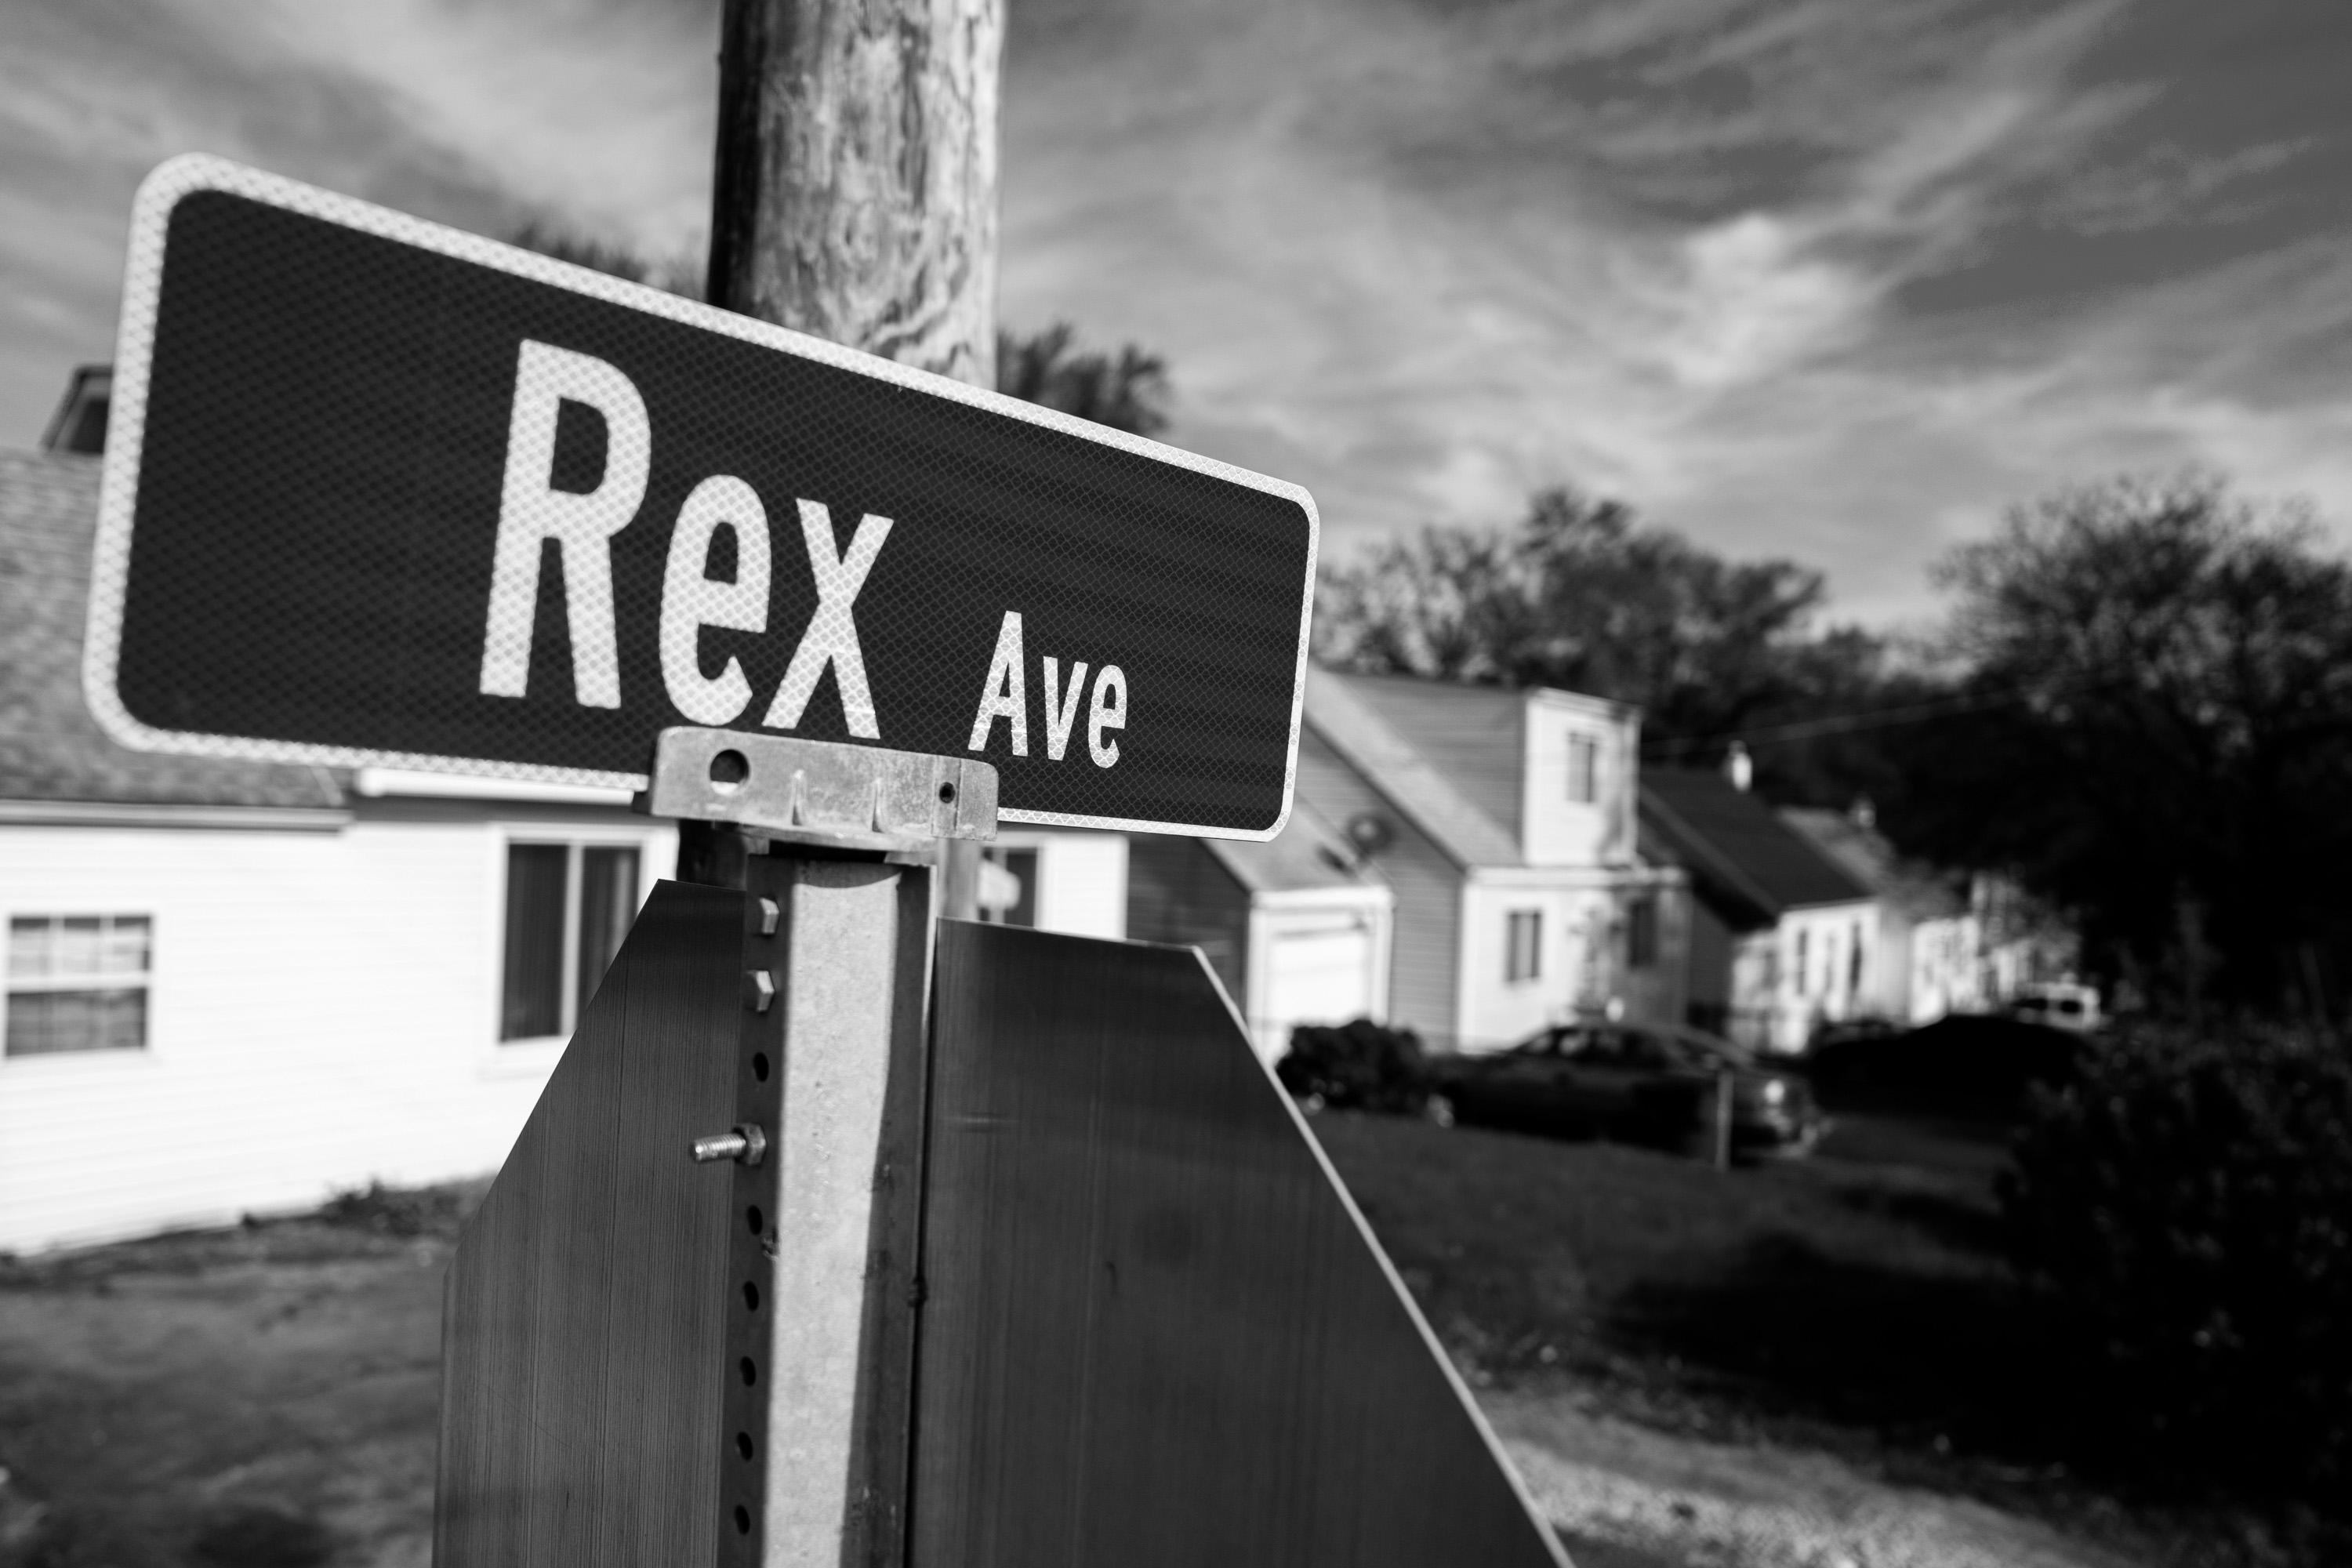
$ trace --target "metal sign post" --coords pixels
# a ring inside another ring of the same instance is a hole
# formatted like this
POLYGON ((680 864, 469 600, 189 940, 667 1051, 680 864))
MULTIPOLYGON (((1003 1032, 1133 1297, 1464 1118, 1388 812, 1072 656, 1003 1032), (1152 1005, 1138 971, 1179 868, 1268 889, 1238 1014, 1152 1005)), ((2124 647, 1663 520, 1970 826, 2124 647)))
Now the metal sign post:
POLYGON ((992 835, 997 780, 984 763, 680 727, 660 736, 643 805, 663 817, 740 823, 750 844, 740 890, 666 885, 640 918, 454 1261, 446 1327, 436 1559, 442 1568, 502 1568, 517 1563, 902 1563, 908 1520, 928 1039, 924 1025, 931 841, 992 835))

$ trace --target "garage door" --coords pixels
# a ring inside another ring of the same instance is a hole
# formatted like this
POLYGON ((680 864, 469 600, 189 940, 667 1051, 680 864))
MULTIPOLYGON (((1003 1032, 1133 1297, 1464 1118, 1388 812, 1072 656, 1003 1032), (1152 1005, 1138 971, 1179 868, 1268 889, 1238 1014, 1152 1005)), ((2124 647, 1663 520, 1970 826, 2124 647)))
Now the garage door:
POLYGON ((1286 1048, 1291 1027, 1300 1023, 1336 1025, 1372 1013, 1373 948, 1370 931, 1359 922, 1276 931, 1268 944, 1264 1010, 1255 1031, 1261 1051, 1275 1059, 1286 1048))

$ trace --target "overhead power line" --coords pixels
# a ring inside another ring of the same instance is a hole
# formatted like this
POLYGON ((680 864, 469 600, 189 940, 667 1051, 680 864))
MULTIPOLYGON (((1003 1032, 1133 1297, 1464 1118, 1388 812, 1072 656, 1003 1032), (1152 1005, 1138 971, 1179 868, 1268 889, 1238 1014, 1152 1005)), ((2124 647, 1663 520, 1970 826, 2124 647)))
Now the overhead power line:
POLYGON ((1675 738, 1643 743, 1644 753, 1674 754, 1725 747, 1736 742, 1751 746, 1895 726, 1952 714, 1994 709, 2024 700, 2026 693, 2013 691, 1945 698, 1897 708, 1837 715, 1700 737, 1675 738))

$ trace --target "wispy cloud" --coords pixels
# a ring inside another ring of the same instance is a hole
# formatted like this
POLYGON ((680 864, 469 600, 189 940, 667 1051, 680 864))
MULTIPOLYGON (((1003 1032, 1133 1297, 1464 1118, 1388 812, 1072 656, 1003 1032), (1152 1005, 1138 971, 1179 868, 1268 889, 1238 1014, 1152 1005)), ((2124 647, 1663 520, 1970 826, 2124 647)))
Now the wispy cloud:
MULTIPOLYGON (((1097 339, 1135 338, 1168 353, 1176 374, 1178 441, 1309 484, 1340 551, 1432 519, 1506 519, 1536 486, 1568 479, 1620 495, 1723 549, 1794 554, 1828 567, 1843 607, 1883 619, 1926 604, 1922 563, 2015 497, 2111 468, 2211 460, 2352 516, 2345 395, 2352 385, 2351 247, 2331 191, 2352 178, 2352 119, 2303 35, 2263 33, 2269 0, 2197 13, 2105 0, 1013 0, 1004 125, 1003 314, 1016 325, 1069 317, 1097 339), (2231 40, 2228 103, 2200 95, 2218 30, 2231 40)), ((130 187, 148 163, 200 145, 493 233, 539 215, 666 253, 698 245, 706 218, 716 0, 17 0, 0 36, 0 423, 34 430, 68 359, 104 353, 130 187)))
POLYGON ((2305 137, 2259 143, 2224 153, 2202 155, 2172 142, 2162 142, 2122 163, 2095 169, 2067 185, 2042 210, 2046 220, 2087 234, 2138 233, 2181 222, 2233 222, 2252 216, 2261 205, 2240 193, 2261 176, 2278 171, 2315 145, 2315 139, 2305 137), (2234 193, 2231 201, 2214 201, 2224 190, 2234 193))
MULTIPOLYGON (((707 234, 709 174, 715 115, 716 5, 628 5, 616 0, 541 0, 495 6, 457 0, 370 0, 363 5, 300 0, 258 0, 238 14, 246 38, 294 70, 342 78, 373 92, 416 141, 466 160, 502 190, 649 247, 672 247, 707 234)), ((220 17, 222 10, 205 0, 171 0, 189 16, 220 17)))

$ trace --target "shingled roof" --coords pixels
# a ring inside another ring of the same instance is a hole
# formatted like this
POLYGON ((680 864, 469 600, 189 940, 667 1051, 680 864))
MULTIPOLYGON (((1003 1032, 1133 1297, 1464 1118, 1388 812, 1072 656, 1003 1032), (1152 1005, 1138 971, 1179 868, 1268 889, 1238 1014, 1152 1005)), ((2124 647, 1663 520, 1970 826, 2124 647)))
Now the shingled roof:
POLYGON ((80 666, 100 471, 98 460, 78 454, 0 452, 0 802, 72 802, 121 805, 335 809, 344 805, 342 784, 329 770, 315 767, 169 756, 131 751, 105 737, 89 713, 81 689, 80 666))
POLYGON ((1903 858, 1883 834, 1847 813, 1818 808, 1786 808, 1778 815, 1852 874, 1885 903, 1915 921, 1952 918, 1968 913, 1967 899, 1949 878, 1903 858))
POLYGON ((1493 777, 1506 763, 1516 777, 1521 749, 1519 724, 1524 694, 1334 672, 1318 668, 1308 670, 1306 721, 1460 867, 1522 865, 1516 794, 1496 788, 1493 777))
POLYGON ((1791 908, 1860 900, 1872 897, 1871 889, 1777 815, 1767 804, 1713 771, 1644 768, 1642 776, 1642 812, 1645 829, 1690 870, 1701 892, 1739 907, 1744 922, 1765 923, 1791 908))

